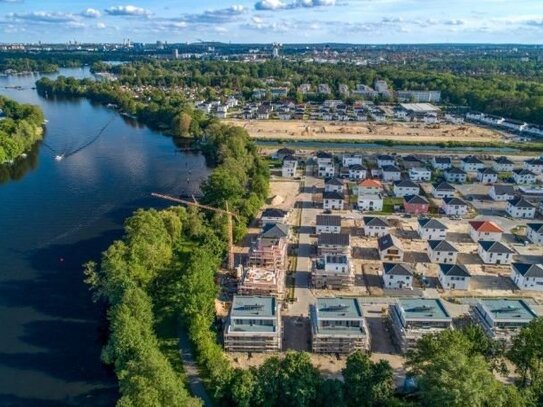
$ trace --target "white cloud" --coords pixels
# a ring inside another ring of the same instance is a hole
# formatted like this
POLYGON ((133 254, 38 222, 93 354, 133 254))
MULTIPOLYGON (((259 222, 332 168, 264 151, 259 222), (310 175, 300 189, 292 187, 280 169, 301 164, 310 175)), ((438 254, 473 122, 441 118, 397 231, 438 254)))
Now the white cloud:
POLYGON ((18 20, 32 21, 36 22, 49 23, 55 23, 72 22, 77 20, 76 16, 70 13, 57 12, 35 11, 37 12, 21 13, 8 13, 7 18, 18 20))
POLYGON ((120 6, 114 6, 109 8, 104 11, 111 16, 149 16, 153 13, 149 10, 131 5, 122 5, 120 6))
POLYGON ((290 2, 286 2, 282 0, 261 0, 254 4, 254 8, 257 10, 262 10, 269 11, 290 9, 303 8, 326 7, 336 5, 336 0, 297 0, 290 2))
POLYGON ((96 28, 100 29, 104 29, 106 28, 106 24, 102 23, 103 22, 99 22, 96 24, 96 28))
POLYGON ((466 23, 465 20, 459 19, 452 19, 442 22, 446 25, 452 25, 454 26, 463 25, 466 23))
POLYGON ((88 18, 99 18, 101 15, 100 11, 97 10, 92 8, 87 8, 87 9, 81 12, 81 16, 88 18))

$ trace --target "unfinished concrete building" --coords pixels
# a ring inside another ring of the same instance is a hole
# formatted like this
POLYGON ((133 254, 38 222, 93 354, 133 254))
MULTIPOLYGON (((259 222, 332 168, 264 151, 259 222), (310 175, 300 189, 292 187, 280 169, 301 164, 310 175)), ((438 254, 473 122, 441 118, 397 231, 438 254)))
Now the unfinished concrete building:
POLYGON ((284 268, 265 268, 253 266, 246 267, 239 265, 236 270, 237 271, 238 285, 237 292, 241 295, 249 295, 272 296, 282 299, 284 295, 285 285, 285 272, 284 268))
POLYGON ((287 239, 289 231, 288 226, 283 224, 278 223, 265 226, 262 233, 253 244, 249 252, 249 258, 248 265, 265 268, 280 269, 284 269, 287 255, 287 239))
POLYGON ((353 268, 350 257, 347 255, 337 255, 327 254, 313 262, 313 266, 311 276, 311 283, 315 288, 324 289, 343 289, 353 287, 355 277, 353 268))
POLYGON ((280 308, 275 298, 266 296, 245 296, 235 295, 233 301, 229 316, 225 326, 224 335, 224 347, 226 351, 233 352, 272 352, 281 350, 281 345, 282 329, 280 315, 280 308))
POLYGON ((441 299, 423 298, 401 298, 389 306, 389 315, 391 322, 394 339, 402 352, 405 352, 415 346, 417 341, 424 335, 452 328, 452 319, 441 299))
POLYGON ((348 354, 358 350, 369 350, 369 335, 362 309, 358 299, 354 298, 317 298, 317 302, 312 306, 310 312, 312 335, 312 351, 316 353, 333 353, 348 354))

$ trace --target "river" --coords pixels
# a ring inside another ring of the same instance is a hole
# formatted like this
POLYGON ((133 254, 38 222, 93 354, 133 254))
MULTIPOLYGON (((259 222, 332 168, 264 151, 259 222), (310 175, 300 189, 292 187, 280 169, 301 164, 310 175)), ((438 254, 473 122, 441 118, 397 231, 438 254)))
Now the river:
MULTIPOLYGON (((150 197, 152 191, 176 194, 198 193, 199 184, 208 174, 204 159, 199 153, 181 152, 171 139, 136 123, 103 106, 95 105, 84 99, 60 100, 41 98, 32 88, 39 75, 0 77, 0 93, 21 102, 37 104, 42 108, 48 121, 44 143, 10 169, 2 172, 0 193, 0 405, 19 406, 111 406, 118 397, 115 377, 109 368, 101 364, 99 355, 107 333, 104 327, 104 309, 92 302, 88 289, 83 283, 82 263, 95 258, 115 239, 121 237, 123 221, 137 208, 162 207, 168 205, 150 197), (58 162, 53 157, 59 153, 68 155, 58 162)), ((88 68, 61 70, 60 74, 81 78, 90 76, 88 68)))

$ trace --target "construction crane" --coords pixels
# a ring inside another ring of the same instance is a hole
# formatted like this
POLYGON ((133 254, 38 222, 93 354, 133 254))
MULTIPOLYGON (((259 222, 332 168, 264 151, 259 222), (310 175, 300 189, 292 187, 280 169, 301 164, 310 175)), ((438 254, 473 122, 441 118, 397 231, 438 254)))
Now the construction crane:
POLYGON ((229 211, 228 204, 226 201, 225 209, 218 208, 198 203, 194 197, 193 198, 194 201, 189 201, 174 197, 173 196, 155 193, 151 193, 152 196, 155 197, 186 205, 200 208, 218 213, 224 214, 227 216, 228 238, 228 258, 227 267, 230 271, 234 270, 234 263, 233 240, 233 226, 232 217, 239 221, 239 217, 236 213, 229 211))

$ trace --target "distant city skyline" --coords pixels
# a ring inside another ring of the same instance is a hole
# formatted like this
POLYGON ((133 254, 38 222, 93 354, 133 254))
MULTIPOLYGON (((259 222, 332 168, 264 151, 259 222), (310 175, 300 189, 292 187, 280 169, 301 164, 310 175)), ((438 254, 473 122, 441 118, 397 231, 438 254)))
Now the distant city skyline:
POLYGON ((153 42, 157 40, 176 42, 212 41, 246 43, 319 43, 326 42, 359 43, 512 43, 543 44, 543 1, 539 0, 330 0, 255 0, 249 1, 185 0, 148 0, 126 3, 107 0, 74 0, 70 1, 50 0, 0 0, 0 42, 35 42, 53 43, 72 41, 87 42, 122 42, 125 38, 135 42, 153 42))

